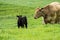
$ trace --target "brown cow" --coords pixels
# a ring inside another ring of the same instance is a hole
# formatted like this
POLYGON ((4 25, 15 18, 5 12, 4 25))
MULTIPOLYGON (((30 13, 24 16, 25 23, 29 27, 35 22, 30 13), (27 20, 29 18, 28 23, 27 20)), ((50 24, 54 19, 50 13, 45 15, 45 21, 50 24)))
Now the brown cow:
POLYGON ((35 12, 34 18, 36 19, 42 16, 43 16, 44 20, 44 21, 46 24, 49 23, 60 23, 60 3, 56 2, 53 2, 43 8, 37 8, 35 12))

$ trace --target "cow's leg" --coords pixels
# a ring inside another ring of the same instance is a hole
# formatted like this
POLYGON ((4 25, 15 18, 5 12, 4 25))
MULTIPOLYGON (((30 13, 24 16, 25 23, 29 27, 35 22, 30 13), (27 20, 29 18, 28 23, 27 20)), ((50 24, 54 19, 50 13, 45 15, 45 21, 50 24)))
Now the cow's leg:
POLYGON ((59 18, 59 25, 60 23, 60 16, 59 18))
POLYGON ((21 27, 24 28, 24 24, 22 24, 21 27))
POLYGON ((20 25, 18 25, 18 28, 20 28, 20 25))
POLYGON ((59 9, 58 18, 58 22, 60 25, 60 11, 59 9))
POLYGON ((56 23, 60 24, 60 10, 56 12, 57 17, 56 18, 56 23))
POLYGON ((51 16, 51 24, 54 24, 58 22, 56 22, 57 14, 55 11, 51 16))
POLYGON ((55 20, 53 20, 49 23, 54 24, 55 22, 55 20))
POLYGON ((27 18, 25 16, 25 22, 24 20, 25 24, 24 22, 26 29, 27 27, 27 18))
POLYGON ((48 22, 46 18, 44 20, 45 25, 46 24, 48 23, 48 22))
POLYGON ((57 19, 57 23, 60 24, 60 17, 57 19))
POLYGON ((25 24, 26 29, 27 28, 27 24, 25 24))

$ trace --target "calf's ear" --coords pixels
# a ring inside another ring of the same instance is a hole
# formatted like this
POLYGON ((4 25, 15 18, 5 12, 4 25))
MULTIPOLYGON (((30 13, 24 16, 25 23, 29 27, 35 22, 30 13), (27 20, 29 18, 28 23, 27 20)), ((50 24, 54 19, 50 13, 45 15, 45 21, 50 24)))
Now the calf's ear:
POLYGON ((17 17, 19 17, 18 14, 17 17))
POLYGON ((22 17, 22 15, 18 15, 21 17, 22 17))

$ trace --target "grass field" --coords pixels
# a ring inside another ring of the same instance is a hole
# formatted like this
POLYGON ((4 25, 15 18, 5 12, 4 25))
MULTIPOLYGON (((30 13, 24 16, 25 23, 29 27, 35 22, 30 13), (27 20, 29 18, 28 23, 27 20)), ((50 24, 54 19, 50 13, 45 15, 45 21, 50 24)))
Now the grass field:
POLYGON ((50 3, 56 1, 60 2, 60 0, 0 0, 0 40, 60 40, 60 24, 47 24, 47 25, 42 23, 42 20, 44 19, 40 18, 35 20, 33 16, 34 16, 34 12, 37 7, 41 7, 41 8, 50 3), (18 29, 17 24, 17 17, 16 16, 18 15, 22 15, 27 16, 28 22, 28 26, 27 30, 26 28, 22 28, 18 29))

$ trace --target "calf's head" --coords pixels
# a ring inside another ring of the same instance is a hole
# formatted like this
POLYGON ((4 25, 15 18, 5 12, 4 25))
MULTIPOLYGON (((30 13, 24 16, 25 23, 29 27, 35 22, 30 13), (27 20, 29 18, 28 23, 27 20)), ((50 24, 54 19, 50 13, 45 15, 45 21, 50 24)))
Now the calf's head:
POLYGON ((20 21, 22 19, 22 15, 17 15, 17 17, 20 21))

